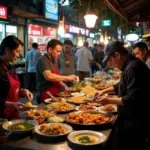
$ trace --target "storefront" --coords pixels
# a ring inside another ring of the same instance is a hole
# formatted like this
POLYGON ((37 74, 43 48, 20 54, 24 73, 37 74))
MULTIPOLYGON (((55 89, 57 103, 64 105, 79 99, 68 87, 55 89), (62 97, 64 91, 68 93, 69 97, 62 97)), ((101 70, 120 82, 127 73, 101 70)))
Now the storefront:
POLYGON ((39 47, 38 47, 40 52, 43 53, 47 52, 46 51, 46 46, 49 40, 50 41, 52 39, 56 38, 56 29, 46 26, 37 25, 29 24, 28 27, 28 49, 31 49, 32 47, 32 43, 34 42, 38 43, 39 47))
POLYGON ((73 44, 78 46, 79 48, 82 44, 84 40, 85 42, 85 40, 89 35, 90 34, 89 30, 82 28, 71 25, 67 25, 66 23, 65 28, 66 34, 64 35, 68 34, 67 35, 69 34, 71 36, 67 37, 64 37, 66 36, 62 37, 61 41, 66 39, 70 39, 73 43, 73 44))
MULTIPOLYGON (((0 7, 0 44, 4 38, 9 35, 13 35, 18 37, 22 42, 23 40, 23 44, 25 42, 25 38, 23 37, 25 37, 24 33, 25 35, 24 29, 25 31, 25 19, 17 16, 9 17, 8 15, 8 11, 7 7, 1 6, 0 7)), ((21 51, 21 56, 24 57, 24 51, 21 51)))
MULTIPOLYGON (((1 6, 0 7, 0 44, 1 42, 5 36, 6 34, 6 28, 5 23, 6 23, 8 18, 7 13, 7 7, 1 6)), ((8 26, 7 29, 8 31, 8 26)))

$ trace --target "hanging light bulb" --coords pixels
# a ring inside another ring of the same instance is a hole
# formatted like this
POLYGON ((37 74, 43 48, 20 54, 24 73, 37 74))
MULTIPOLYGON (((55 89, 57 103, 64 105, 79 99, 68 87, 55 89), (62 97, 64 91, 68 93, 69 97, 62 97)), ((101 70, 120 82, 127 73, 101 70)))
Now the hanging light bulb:
POLYGON ((64 23, 65 18, 64 18, 63 14, 63 10, 62 9, 60 16, 60 21, 59 22, 58 33, 61 37, 62 36, 65 34, 64 23))
POLYGON ((87 29, 88 28, 94 28, 94 27, 96 23, 96 21, 98 17, 94 14, 86 14, 84 17, 87 29))
POLYGON ((96 23, 96 21, 98 17, 96 14, 96 12, 93 7, 93 1, 91 0, 91 2, 89 4, 88 10, 86 15, 84 16, 85 22, 87 28, 94 28, 94 27, 96 23))
POLYGON ((105 36, 104 44, 107 45, 108 43, 108 38, 109 37, 105 36))
POLYGON ((58 34, 61 36, 63 36, 65 33, 64 25, 64 21, 60 21, 59 23, 58 34))
POLYGON ((101 43, 105 42, 104 41, 103 35, 101 35, 100 40, 101 43))

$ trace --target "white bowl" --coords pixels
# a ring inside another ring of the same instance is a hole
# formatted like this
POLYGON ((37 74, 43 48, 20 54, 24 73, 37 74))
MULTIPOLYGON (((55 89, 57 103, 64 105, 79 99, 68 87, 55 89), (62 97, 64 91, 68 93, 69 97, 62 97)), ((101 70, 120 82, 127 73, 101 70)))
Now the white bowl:
POLYGON ((87 145, 85 146, 90 145, 96 145, 101 144, 106 141, 106 135, 103 134, 103 133, 90 130, 82 130, 80 131, 75 131, 69 134, 68 136, 68 140, 73 143, 79 145, 87 145), (82 136, 90 136, 94 137, 95 141, 94 143, 80 143, 78 140, 79 136, 80 138, 82 136))
POLYGON ((20 134, 32 131, 34 128, 34 127, 38 125, 36 121, 32 120, 29 120, 22 119, 18 120, 15 120, 4 123, 2 127, 4 127, 2 128, 12 133, 19 134, 20 134), (33 127, 29 129, 21 130, 11 130, 7 128, 11 125, 18 124, 19 123, 28 123, 33 125, 33 127))

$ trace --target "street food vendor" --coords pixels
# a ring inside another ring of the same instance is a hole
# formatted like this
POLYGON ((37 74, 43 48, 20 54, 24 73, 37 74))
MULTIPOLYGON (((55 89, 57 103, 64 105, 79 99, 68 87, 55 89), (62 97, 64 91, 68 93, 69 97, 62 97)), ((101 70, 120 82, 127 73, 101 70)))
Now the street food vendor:
POLYGON ((148 67, 141 61, 128 53, 128 52, 124 47, 122 42, 118 41, 115 41, 108 44, 105 49, 105 56, 104 60, 107 61, 110 66, 113 66, 122 70, 122 73, 120 81, 117 85, 111 87, 98 92, 95 95, 95 99, 100 103, 104 105, 109 104, 117 104, 118 106, 118 118, 117 122, 118 138, 115 140, 118 140, 117 144, 118 150, 132 150, 134 149, 143 150, 146 137, 150 126, 149 125, 149 120, 150 94, 149 96, 150 90, 149 91, 150 79, 150 72, 148 67), (114 93, 118 94, 119 98, 111 98, 103 96, 106 93, 114 93))
POLYGON ((45 54, 38 60, 36 68, 37 85, 37 89, 40 91, 40 95, 42 100, 43 101, 48 98, 50 98, 48 91, 53 95, 55 96, 56 94, 60 92, 60 87, 62 87, 66 90, 68 90, 68 88, 63 82, 63 81, 72 82, 76 81, 77 79, 78 78, 74 75, 65 76, 61 75, 60 74, 58 67, 57 60, 60 55, 60 54, 62 50, 62 44, 59 40, 53 39, 52 40, 48 42, 47 47, 47 53, 45 54))
POLYGON ((18 101, 19 96, 26 96, 26 97, 29 101, 32 100, 33 96, 27 89, 21 89, 20 87, 20 83, 15 71, 15 69, 9 64, 15 62, 17 58, 18 58, 23 46, 23 43, 16 37, 12 35, 9 36, 5 37, 1 43, 0 48, 0 117, 3 118, 11 119, 15 119, 19 118, 19 111, 27 109, 26 108, 26 106, 18 101))

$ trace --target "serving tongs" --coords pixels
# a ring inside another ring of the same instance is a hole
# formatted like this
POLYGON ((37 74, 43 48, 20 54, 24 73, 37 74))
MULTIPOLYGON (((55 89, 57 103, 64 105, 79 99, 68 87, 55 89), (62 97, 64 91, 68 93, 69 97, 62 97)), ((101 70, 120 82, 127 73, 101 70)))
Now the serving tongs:
POLYGON ((56 98, 52 95, 50 91, 45 92, 50 96, 53 101, 57 101, 57 98, 56 98))

